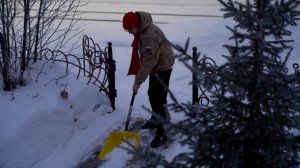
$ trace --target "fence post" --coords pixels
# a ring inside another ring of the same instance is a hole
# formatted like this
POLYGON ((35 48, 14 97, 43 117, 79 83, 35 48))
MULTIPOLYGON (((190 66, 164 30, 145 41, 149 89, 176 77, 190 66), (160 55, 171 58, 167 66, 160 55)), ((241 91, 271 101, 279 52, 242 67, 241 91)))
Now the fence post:
POLYGON ((198 85, 196 81, 196 75, 194 71, 194 69, 198 66, 197 63, 198 58, 197 47, 193 47, 193 52, 192 57, 193 55, 193 61, 192 65, 193 69, 192 86, 193 86, 192 89, 192 102, 194 105, 197 101, 198 103, 198 85))
POLYGON ((83 65, 84 73, 84 77, 86 75, 85 68, 85 56, 86 58, 85 54, 86 50, 85 52, 85 34, 82 39, 82 45, 83 43, 82 47, 83 46, 82 50, 83 48, 83 65))
POLYGON ((87 35, 84 35, 83 38, 82 42, 83 44, 83 65, 84 73, 83 71, 85 77, 86 75, 86 70, 85 72, 86 68, 86 62, 85 61, 87 56, 85 55, 88 53, 88 49, 85 48, 89 46, 86 45, 87 35))
POLYGON ((111 102, 111 104, 114 111, 115 109, 115 97, 117 97, 117 92, 115 88, 115 76, 116 66, 116 62, 117 61, 113 60, 112 45, 112 43, 110 42, 108 42, 108 66, 109 64, 108 75, 109 90, 109 94, 108 96, 111 102))

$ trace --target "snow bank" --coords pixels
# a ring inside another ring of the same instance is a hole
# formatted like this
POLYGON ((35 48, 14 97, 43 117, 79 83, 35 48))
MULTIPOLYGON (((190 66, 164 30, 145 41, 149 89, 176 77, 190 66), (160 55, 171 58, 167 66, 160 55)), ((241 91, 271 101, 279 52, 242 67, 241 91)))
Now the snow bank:
MULTIPOLYGON (((1 122, 0 147, 0 168, 16 168, 18 167, 27 168, 33 167, 37 163, 50 155, 58 148, 65 148, 75 133, 89 129, 89 124, 106 113, 112 111, 108 99, 95 88, 97 87, 84 84, 85 81, 79 81, 72 75, 63 79, 56 84, 55 82, 51 83, 45 87, 44 82, 52 79, 51 75, 63 74, 64 72, 60 66, 55 64, 42 75, 39 84, 32 81, 26 87, 26 89, 20 88, 15 95, 15 100, 5 99, 1 102, 10 101, 4 109, 4 113, 9 116, 9 112, 22 119, 17 119, 18 124, 10 123, 11 127, 5 127, 7 122, 1 122), (67 91, 70 93, 68 99, 61 99, 59 91, 63 90, 64 83, 68 83, 67 91), (29 103, 36 99, 39 99, 37 104, 29 103), (18 107, 9 108, 15 104, 18 107), (33 99, 32 95, 37 95, 33 99), (11 111, 12 108, 17 111, 11 111), (17 103, 22 101, 25 103, 17 103)), ((34 66, 32 74, 37 74, 42 64, 34 66)), ((14 122, 13 118, 10 122, 14 122)))

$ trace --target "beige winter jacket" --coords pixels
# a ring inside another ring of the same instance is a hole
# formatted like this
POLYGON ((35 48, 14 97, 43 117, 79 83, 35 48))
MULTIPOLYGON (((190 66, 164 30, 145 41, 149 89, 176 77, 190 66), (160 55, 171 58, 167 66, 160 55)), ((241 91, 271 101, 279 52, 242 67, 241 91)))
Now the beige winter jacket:
POLYGON ((140 85, 145 81, 150 73, 155 73, 163 71, 169 69, 171 69, 174 63, 174 54, 170 45, 161 29, 154 25, 150 14, 145 12, 135 12, 140 15, 141 20, 141 24, 138 28, 138 32, 142 32, 138 42, 138 51, 140 58, 141 66, 135 78, 135 84, 140 85))

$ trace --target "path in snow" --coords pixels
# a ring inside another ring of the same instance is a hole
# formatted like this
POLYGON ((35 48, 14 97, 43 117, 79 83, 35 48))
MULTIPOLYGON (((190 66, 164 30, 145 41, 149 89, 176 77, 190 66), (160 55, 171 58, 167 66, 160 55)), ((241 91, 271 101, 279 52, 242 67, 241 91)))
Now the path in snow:
MULTIPOLYGON (((113 157, 117 157, 120 163, 120 158, 121 160, 126 159, 121 163, 123 168, 131 168, 136 167, 125 161, 127 160, 124 155, 121 148, 117 148, 110 153, 114 153, 108 160, 103 161, 98 159, 98 155, 101 150, 102 146, 104 142, 98 146, 88 153, 85 157, 82 162, 78 164, 75 168, 97 168, 101 166, 101 168, 109 168, 112 163, 116 161, 116 158, 110 158, 113 157), (117 152, 113 152, 116 150, 120 153, 117 155, 113 155, 117 152)), ((139 129, 146 120, 142 118, 131 118, 131 123, 129 129, 132 132, 138 132, 140 135, 140 139, 139 146, 142 148, 149 148, 149 144, 150 144, 155 135, 155 129, 147 130, 141 130, 139 129)), ((154 148, 150 148, 150 151, 161 154, 168 153, 168 149, 171 145, 175 143, 175 136, 169 137, 168 142, 164 145, 158 148, 152 149, 154 148)), ((125 125, 125 122, 123 122, 116 127, 122 129, 119 129, 120 130, 124 129, 125 125)), ((123 144, 120 145, 123 146, 123 144)))

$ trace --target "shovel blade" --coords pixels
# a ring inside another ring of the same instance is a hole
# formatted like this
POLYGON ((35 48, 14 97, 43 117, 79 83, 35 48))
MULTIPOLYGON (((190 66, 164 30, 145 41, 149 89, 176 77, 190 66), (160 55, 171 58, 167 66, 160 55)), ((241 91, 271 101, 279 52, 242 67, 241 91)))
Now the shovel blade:
POLYGON ((138 147, 139 143, 140 136, 139 135, 137 132, 121 131, 112 131, 109 135, 104 144, 99 155, 98 156, 99 159, 102 160, 104 159, 106 155, 110 153, 113 149, 122 143, 123 139, 124 139, 131 144, 136 147, 138 147))

